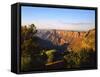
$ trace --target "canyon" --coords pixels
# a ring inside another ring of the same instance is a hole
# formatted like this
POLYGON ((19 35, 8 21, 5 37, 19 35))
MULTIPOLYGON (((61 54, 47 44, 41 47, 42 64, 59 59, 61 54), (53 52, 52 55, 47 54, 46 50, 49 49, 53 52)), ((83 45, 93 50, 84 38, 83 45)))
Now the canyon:
POLYGON ((53 43, 53 45, 57 45, 62 46, 66 44, 67 47, 66 47, 70 52, 70 50, 73 51, 78 51, 83 48, 88 49, 93 49, 95 52, 95 29, 93 29, 86 31, 75 31, 61 30, 57 30, 53 29, 49 30, 41 30, 41 29, 37 31, 36 36, 37 36, 42 39, 47 40, 53 43))

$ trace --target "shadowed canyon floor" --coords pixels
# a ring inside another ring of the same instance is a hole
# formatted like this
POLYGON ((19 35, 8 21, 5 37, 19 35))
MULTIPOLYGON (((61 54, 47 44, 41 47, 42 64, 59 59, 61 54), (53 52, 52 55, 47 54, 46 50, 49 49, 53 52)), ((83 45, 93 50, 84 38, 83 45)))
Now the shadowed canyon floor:
POLYGON ((55 29, 49 30, 34 30, 34 28, 32 27, 22 27, 21 36, 21 70, 24 71, 41 70, 46 70, 50 69, 51 70, 55 69, 72 68, 95 68, 96 66, 96 60, 95 43, 95 29, 93 29, 86 31, 78 31, 60 30, 53 30, 55 29))

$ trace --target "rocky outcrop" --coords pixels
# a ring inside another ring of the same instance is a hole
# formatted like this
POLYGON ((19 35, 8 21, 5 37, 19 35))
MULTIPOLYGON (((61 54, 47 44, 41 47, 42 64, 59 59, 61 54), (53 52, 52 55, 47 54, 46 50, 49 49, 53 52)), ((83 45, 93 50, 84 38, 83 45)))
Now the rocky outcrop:
POLYGON ((95 39, 95 29, 91 29, 93 30, 85 31, 74 31, 60 30, 38 30, 38 33, 36 35, 41 38, 47 40, 51 41, 54 45, 61 45, 66 44, 68 49, 71 50, 78 51, 82 48, 84 47, 85 49, 85 45, 87 48, 88 45, 92 46, 90 45, 92 43, 92 45, 93 43, 92 48, 96 48, 94 47, 95 39), (91 43, 89 44, 87 43, 91 43))

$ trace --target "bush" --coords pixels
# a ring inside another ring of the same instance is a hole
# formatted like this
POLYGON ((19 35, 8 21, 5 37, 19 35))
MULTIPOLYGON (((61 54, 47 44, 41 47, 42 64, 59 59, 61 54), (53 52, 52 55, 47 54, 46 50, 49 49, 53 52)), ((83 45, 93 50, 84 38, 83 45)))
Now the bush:
POLYGON ((30 66, 31 59, 30 56, 22 56, 21 59, 21 69, 22 71, 26 71, 29 70, 30 66))
POLYGON ((81 51, 77 52, 72 51, 66 55, 64 56, 65 66, 67 68, 73 68, 86 67, 86 68, 89 67, 94 67, 96 64, 96 59, 95 52, 92 50, 87 50, 89 49, 85 50, 87 49, 81 49, 81 51))

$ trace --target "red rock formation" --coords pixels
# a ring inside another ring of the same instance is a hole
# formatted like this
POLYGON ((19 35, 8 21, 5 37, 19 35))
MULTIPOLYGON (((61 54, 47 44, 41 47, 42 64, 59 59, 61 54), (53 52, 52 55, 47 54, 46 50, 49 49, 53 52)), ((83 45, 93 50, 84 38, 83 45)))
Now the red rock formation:
MULTIPOLYGON (((83 39, 89 39, 87 40, 95 39, 95 29, 92 30, 90 30, 85 32, 73 31, 59 30, 52 30, 50 31, 49 29, 49 34, 47 35, 48 37, 45 36, 46 39, 49 40, 54 44, 59 45, 64 45, 62 44, 67 43, 69 45, 68 48, 69 49, 73 50, 74 51, 78 51, 85 46, 82 45, 85 43, 88 47, 89 45, 89 44, 83 41, 85 40, 83 39), (92 36, 94 37, 91 37, 92 36)), ((45 34, 44 32, 44 35, 48 32, 48 30, 45 34)), ((43 37, 41 36, 41 38, 45 38, 43 37)), ((94 46, 93 48, 95 48, 94 46)))

